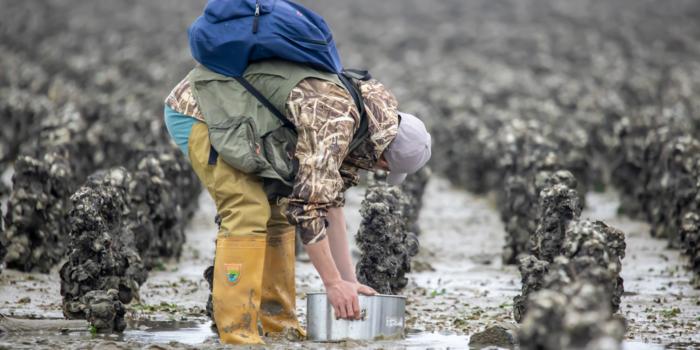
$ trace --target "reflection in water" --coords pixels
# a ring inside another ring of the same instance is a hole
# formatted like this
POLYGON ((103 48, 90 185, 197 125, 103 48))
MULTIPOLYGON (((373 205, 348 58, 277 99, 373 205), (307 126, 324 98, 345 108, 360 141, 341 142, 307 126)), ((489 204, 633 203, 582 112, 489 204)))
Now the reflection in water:
MULTIPOLYGON (((172 341, 190 345, 196 345, 217 337, 212 330, 210 322, 205 323, 193 322, 189 323, 159 322, 144 323, 134 324, 132 329, 124 333, 123 340, 144 343, 168 343, 172 341)), ((407 338, 401 341, 384 341, 361 343, 354 343, 362 348, 386 348, 411 350, 428 348, 437 349, 468 349, 469 336, 464 335, 432 333, 421 332, 408 334, 407 338)), ((664 346, 635 342, 624 342, 624 350, 662 350, 664 346)), ((306 344, 312 348, 317 346, 326 347, 318 343, 306 344)), ((333 348, 333 344, 325 344, 333 348)))
POLYGON ((135 341, 141 343, 168 343, 172 341, 190 345, 200 344, 211 338, 215 338, 216 334, 211 330, 211 322, 202 323, 200 322, 140 322, 129 325, 131 326, 124 332, 122 339, 125 341, 135 341))
POLYGON ((427 348, 450 349, 463 349, 468 348, 468 336, 462 335, 453 335, 434 333, 416 333, 412 334, 409 334, 403 342, 405 345, 405 349, 423 349, 427 348))

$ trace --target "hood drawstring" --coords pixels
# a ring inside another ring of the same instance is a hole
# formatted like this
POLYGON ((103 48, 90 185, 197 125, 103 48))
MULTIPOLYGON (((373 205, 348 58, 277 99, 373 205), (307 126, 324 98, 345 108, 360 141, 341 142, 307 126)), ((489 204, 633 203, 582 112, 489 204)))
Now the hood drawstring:
POLYGON ((259 25, 260 11, 260 4, 259 0, 256 0, 255 17, 253 23, 253 34, 257 34, 259 25))

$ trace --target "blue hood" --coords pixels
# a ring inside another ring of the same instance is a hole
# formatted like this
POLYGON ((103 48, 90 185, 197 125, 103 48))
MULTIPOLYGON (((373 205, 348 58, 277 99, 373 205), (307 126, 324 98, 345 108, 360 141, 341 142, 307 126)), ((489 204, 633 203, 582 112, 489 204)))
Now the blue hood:
POLYGON ((209 0, 203 15, 196 19, 189 30, 190 47, 194 59, 211 70, 227 76, 242 76, 249 63, 269 59, 281 59, 309 65, 322 70, 334 73, 342 73, 342 64, 329 27, 320 16, 300 5, 287 0, 209 0), (256 5, 259 5, 259 16, 256 16, 256 5))

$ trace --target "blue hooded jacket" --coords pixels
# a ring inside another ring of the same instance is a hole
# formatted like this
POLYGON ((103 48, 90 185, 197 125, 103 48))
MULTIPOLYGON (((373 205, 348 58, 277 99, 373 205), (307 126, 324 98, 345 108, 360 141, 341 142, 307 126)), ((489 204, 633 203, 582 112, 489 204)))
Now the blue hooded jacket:
POLYGON ((209 0, 202 16, 196 19, 189 30, 189 39, 191 51, 195 60, 211 70, 220 74, 232 77, 242 76, 249 63, 262 60, 276 58, 309 65, 321 70, 337 74, 342 72, 343 68, 330 29, 322 17, 302 6, 287 0, 209 0))

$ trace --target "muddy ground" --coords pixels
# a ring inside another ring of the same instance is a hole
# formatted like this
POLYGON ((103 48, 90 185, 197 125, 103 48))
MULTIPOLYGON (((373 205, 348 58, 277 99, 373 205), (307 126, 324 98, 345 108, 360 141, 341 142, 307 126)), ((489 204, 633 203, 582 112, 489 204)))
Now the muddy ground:
MULTIPOLYGON (((410 282, 404 293, 408 297, 407 340, 398 342, 352 343, 327 344, 299 343, 270 339, 267 344, 276 348, 395 348, 399 349, 442 348, 467 348, 469 336, 494 322, 512 322, 512 299, 520 290, 519 275, 516 266, 502 266, 500 258, 505 233, 492 197, 475 196, 454 188, 445 179, 435 178, 429 184, 420 223, 423 228, 421 251, 414 261, 414 272, 409 275, 410 282)), ((129 329, 121 336, 91 335, 87 329, 67 334, 27 334, 0 337, 0 348, 65 348, 69 349, 153 347, 160 348, 219 348, 216 338, 209 328, 204 311, 208 289, 201 272, 212 262, 215 232, 213 203, 204 194, 200 199, 200 208, 187 230, 187 240, 181 260, 157 267, 141 290, 139 302, 128 306, 129 329)), ((700 343, 700 292, 690 287, 691 274, 684 268, 684 261, 677 250, 667 249, 665 241, 651 238, 648 224, 616 216, 618 202, 615 193, 591 193, 587 199, 594 210, 585 212, 583 216, 602 219, 626 232, 627 252, 623 269, 625 288, 620 314, 628 320, 626 349, 697 348, 700 343)), ((62 317, 58 275, 55 271, 49 275, 8 270, 0 276, 0 314, 26 317, 62 317)), ((305 319, 305 293, 320 290, 322 286, 310 263, 302 257, 297 269, 299 318, 305 319)), ((356 189, 351 192, 346 210, 350 232, 356 232, 360 219, 358 211, 364 190, 356 189)))
MULTIPOLYGON (((698 6, 690 0, 671 0, 666 7, 647 0, 500 0, 427 2, 415 0, 303 0, 330 21, 346 65, 370 69, 397 94, 403 110, 419 114, 436 131, 443 129, 435 148, 435 169, 455 183, 476 193, 503 192, 506 131, 519 131, 510 122, 531 121, 524 134, 550 138, 586 189, 609 188, 607 193, 588 193, 583 218, 601 220, 625 232, 627 248, 622 270, 625 286, 620 313, 627 321, 626 349, 662 348, 696 349, 700 340, 700 290, 691 289, 687 258, 677 249, 668 249, 669 240, 651 238, 655 228, 678 228, 676 220, 693 207, 678 201, 690 193, 700 193, 700 186, 663 186, 679 172, 672 161, 668 173, 654 156, 655 143, 645 144, 655 123, 644 124, 644 115, 664 126, 666 117, 680 120, 680 135, 695 136, 700 129, 699 38, 698 6), (641 205, 654 214, 640 222, 617 215, 620 205, 627 210, 641 205), (562 120, 575 122, 573 129, 555 127, 562 120), (682 209, 667 216, 663 209, 675 205, 682 209), (598 137, 601 149, 592 152, 598 137)), ((71 0, 0 1, 6 10, 0 22, 2 81, 9 96, 26 96, 28 101, 52 100, 47 116, 71 116, 63 106, 77 105, 94 132, 82 142, 95 148, 92 153, 62 140, 78 172, 69 180, 77 187, 92 172, 127 163, 151 143, 135 141, 145 138, 162 147, 167 147, 160 117, 164 95, 191 66, 184 30, 206 1, 165 0, 98 2, 71 0), (114 127, 125 127, 125 132, 114 132, 114 127)), ((496 194, 474 195, 453 187, 438 175, 430 182, 421 216, 421 248, 404 294, 408 296, 407 340, 396 342, 320 344, 267 340, 275 348, 466 348, 470 336, 493 322, 512 322, 513 297, 521 291, 518 268, 501 264, 506 235, 496 194)), ((201 273, 213 260, 215 228, 212 201, 202 195, 199 209, 188 225, 181 260, 156 262, 137 299, 127 306, 129 325, 124 335, 92 335, 86 326, 69 332, 0 336, 0 348, 219 348, 204 312, 208 289, 201 273)), ((63 261, 56 263, 49 274, 23 273, 7 268, 0 275, 0 315, 34 318, 62 318, 58 271, 63 261)), ((0 150, 0 174, 26 149, 35 106, 22 99, 7 99, 21 127, 1 129, 0 150)), ((322 288, 310 263, 302 256, 298 269, 299 317, 304 319, 304 294, 322 288)), ((354 189, 348 199, 349 233, 355 233, 360 223, 359 209, 364 190, 354 189)), ((694 152, 687 151, 680 157, 693 165, 694 152)), ((515 154, 528 159, 528 151, 517 147, 515 154)), ((4 214, 7 195, 0 194, 4 214)), ((10 170, 1 176, 9 184, 10 170)), ((700 174, 694 167, 687 178, 700 174)))

